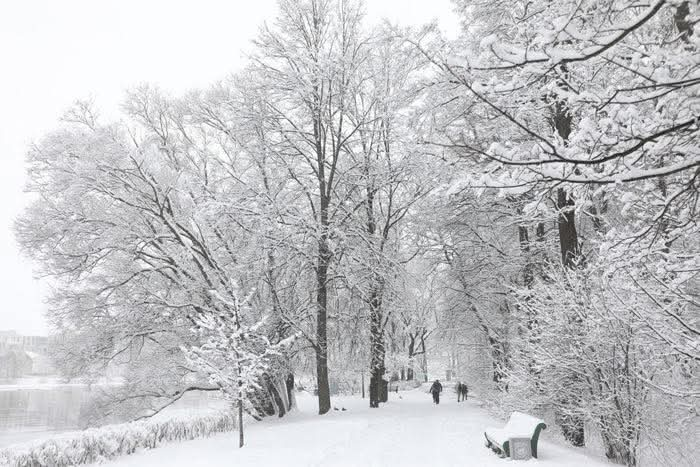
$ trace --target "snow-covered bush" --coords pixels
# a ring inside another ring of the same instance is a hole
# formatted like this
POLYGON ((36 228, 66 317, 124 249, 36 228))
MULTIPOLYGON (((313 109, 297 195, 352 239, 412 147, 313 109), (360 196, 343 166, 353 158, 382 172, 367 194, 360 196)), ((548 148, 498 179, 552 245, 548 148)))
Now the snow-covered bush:
MULTIPOLYGON (((693 390, 697 387, 692 378, 698 367, 683 357, 680 338, 675 348, 669 348, 668 343, 653 333, 658 329, 646 316, 651 316, 660 303, 678 312, 680 317, 692 316, 680 291, 663 297, 649 280, 645 296, 633 287, 626 274, 609 274, 592 262, 587 269, 567 270, 553 268, 530 287, 518 290, 516 315, 521 326, 511 340, 511 364, 508 375, 509 391, 503 395, 502 404, 510 410, 517 409, 542 414, 553 412, 555 420, 564 432, 571 420, 584 420, 587 429, 599 436, 607 458, 620 465, 637 466, 644 446, 669 446, 664 431, 675 431, 692 422, 693 390), (674 413, 674 420, 665 415, 674 413)), ((682 449, 679 445, 663 458, 682 449)))
POLYGON ((61 437, 38 443, 0 450, 0 465, 18 467, 68 466, 100 462, 120 456, 132 454, 139 449, 152 449, 166 442, 188 440, 210 436, 217 433, 231 431, 236 429, 235 415, 231 412, 215 415, 171 419, 166 421, 140 421, 89 429, 73 436, 61 437))

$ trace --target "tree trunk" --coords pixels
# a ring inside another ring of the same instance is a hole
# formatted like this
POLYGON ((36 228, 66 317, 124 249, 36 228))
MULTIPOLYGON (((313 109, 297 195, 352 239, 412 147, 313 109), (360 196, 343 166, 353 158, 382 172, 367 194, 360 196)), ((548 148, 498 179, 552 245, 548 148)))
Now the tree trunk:
POLYGON ((287 413, 288 407, 286 402, 283 396, 279 391, 275 379, 267 376, 267 388, 271 401, 274 403, 275 411, 279 417, 283 417, 287 413))
MULTIPOLYGON (((565 188, 560 187, 557 191, 558 227, 562 265, 567 268, 574 268, 579 261, 580 251, 575 221, 575 201, 565 188)), ((563 409, 558 418, 563 421, 561 426, 564 437, 574 446, 585 446, 584 427, 584 420, 582 416, 575 415, 577 402, 565 395, 557 402, 563 409)), ((572 129, 572 116, 564 101, 558 100, 552 106, 553 113, 552 124, 565 144, 568 140, 572 129)), ((566 69, 562 66, 561 72, 566 74, 566 69)), ((576 376, 572 375, 572 384, 576 376)))
POLYGON ((289 373, 285 381, 285 385, 286 387, 289 406, 289 411, 296 406, 296 402, 294 390, 294 383, 295 381, 293 373, 289 373))
POLYGON ((386 398, 384 388, 385 358, 385 351, 382 321, 381 296, 380 286, 374 286, 372 290, 370 298, 370 343, 371 347, 369 405, 373 408, 377 408, 380 402, 385 402, 386 398))
POLYGON ((325 414, 331 409, 328 369, 327 324, 327 288, 328 256, 325 233, 319 243, 319 254, 317 272, 317 310, 316 343, 316 363, 318 396, 319 414, 325 414))
POLYGON ((388 383, 386 380, 382 379, 380 382, 380 391, 379 402, 380 402, 384 403, 388 401, 388 383))
POLYGON ((545 235, 546 235, 544 222, 538 222, 536 229, 536 241, 535 245, 537 262, 534 265, 535 270, 533 271, 533 275, 537 275, 539 277, 543 277, 544 273, 544 266, 548 261, 548 254, 545 242, 545 235))
POLYGON ((502 343, 493 336, 488 336, 489 347, 491 348, 493 373, 492 378, 498 390, 507 392, 508 388, 506 377, 506 370, 508 365, 507 358, 507 353, 502 343))
MULTIPOLYGON (((327 161, 324 135, 325 129, 322 124, 321 93, 320 85, 316 81, 315 86, 313 111, 315 112, 313 126, 316 162, 316 178, 318 183, 319 209, 317 213, 318 243, 316 272, 317 304, 316 343, 315 347, 316 353, 317 387, 319 410, 319 414, 326 414, 331 409, 328 369, 327 319, 327 291, 328 271, 331 259, 331 251, 329 245, 329 229, 330 225, 329 212, 333 186, 332 181, 335 174, 335 164, 329 168, 328 180, 326 175, 327 161)), ((314 11, 314 27, 318 27, 317 18, 314 11)), ((334 156, 338 157, 337 151, 334 156)))
MULTIPOLYGON (((562 263, 565 267, 572 267, 577 259, 579 252, 578 238, 575 223, 575 204, 574 200, 565 188, 559 187, 557 193, 558 225, 562 263)), ((561 101, 558 101, 553 104, 553 114, 552 123, 558 134, 565 143, 568 141, 572 128, 572 116, 565 103, 561 101)), ((563 73, 567 72, 564 68, 563 73)))
POLYGON ((574 267, 579 256, 580 252, 575 221, 574 201, 563 188, 558 188, 557 193, 557 207, 559 211, 558 226, 560 243, 561 259, 563 265, 570 268, 574 267))
POLYGON ((688 21, 688 17, 690 12, 689 5, 689 1, 684 1, 677 6, 674 16, 674 22, 678 30, 681 35, 682 40, 686 43, 690 41, 690 37, 693 33, 693 24, 688 21))
POLYGON ((409 334, 408 355, 409 360, 408 361, 408 367, 406 371, 406 380, 411 382, 414 378, 414 372, 415 342, 416 336, 409 334))
POLYGON ((319 414, 326 414, 331 409, 328 369, 327 320, 327 289, 328 271, 331 255, 328 243, 328 209, 329 201, 325 193, 325 183, 321 182, 321 232, 318 243, 318 255, 316 272, 317 286, 317 312, 316 335, 316 361, 319 414))
POLYGON ((428 373, 427 356, 427 352, 425 342, 425 334, 421 334, 420 338, 422 353, 422 369, 424 376, 424 382, 428 383, 428 373))
POLYGON ((238 409, 238 418, 239 440, 239 448, 242 448, 244 445, 244 439, 243 416, 243 403, 242 399, 239 394, 238 409))
POLYGON ((530 243, 528 230, 527 226, 518 225, 519 241, 520 245, 525 261, 523 273, 523 282, 527 289, 531 287, 534 279, 532 261, 530 253, 530 243))

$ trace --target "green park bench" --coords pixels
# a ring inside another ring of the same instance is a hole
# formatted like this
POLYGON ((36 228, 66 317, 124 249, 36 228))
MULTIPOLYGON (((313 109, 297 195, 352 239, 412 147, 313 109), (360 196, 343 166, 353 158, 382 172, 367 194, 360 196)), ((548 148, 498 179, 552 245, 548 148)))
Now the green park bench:
POLYGON ((533 457, 537 458, 537 451, 538 441, 541 430, 546 429, 546 425, 544 421, 535 417, 517 411, 512 413, 505 427, 501 428, 489 428, 485 431, 486 443, 486 447, 490 448, 503 457, 511 457, 510 446, 510 440, 517 438, 521 439, 526 438, 530 440, 531 453, 533 457))

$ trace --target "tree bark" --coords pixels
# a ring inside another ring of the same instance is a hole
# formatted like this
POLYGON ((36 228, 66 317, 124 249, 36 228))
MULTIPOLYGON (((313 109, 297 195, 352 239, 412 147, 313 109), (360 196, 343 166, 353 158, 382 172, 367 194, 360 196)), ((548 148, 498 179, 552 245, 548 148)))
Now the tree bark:
POLYGON ((422 351, 422 369, 424 376, 424 382, 428 382, 428 375, 427 356, 427 352, 425 342, 425 334, 421 334, 420 339, 422 351))
POLYGON ((677 7, 674 16, 674 22, 677 28, 681 35, 683 41, 687 43, 690 39, 693 33, 693 24, 688 21, 688 17, 690 12, 689 7, 688 1, 684 1, 677 7))
POLYGON ((319 241, 319 253, 317 269, 317 312, 316 335, 316 359, 317 379, 319 414, 325 414, 331 409, 329 379, 328 375, 327 330, 327 280, 330 255, 327 244, 327 234, 323 232, 319 241))
POLYGON ((317 304, 316 343, 317 382, 319 414, 326 414, 331 409, 328 370, 327 321, 327 291, 328 271, 331 258, 331 252, 329 246, 329 209, 331 196, 326 176, 326 157, 322 139, 322 128, 320 114, 314 120, 314 136, 316 148, 318 189, 320 206, 318 217, 319 236, 318 241, 316 276, 317 295, 316 299, 317 304))
POLYGON ((295 379, 293 373, 289 373, 285 381, 285 382, 289 404, 289 409, 295 408, 296 402, 295 404, 294 383, 295 379))
POLYGON ((492 353, 492 363, 493 371, 492 378, 498 390, 506 392, 508 390, 506 370, 508 366, 507 353, 503 344, 494 337, 489 335, 487 339, 492 353))
POLYGON ((527 226, 520 225, 518 226, 519 240, 520 245, 525 261, 523 273, 523 282, 526 287, 531 288, 534 278, 532 260, 530 253, 530 243, 528 230, 527 226))
MULTIPOLYGON (((575 222, 575 201, 565 188, 561 187, 557 189, 558 228, 560 244, 561 260, 565 268, 574 268, 579 261, 580 251, 578 237, 575 222)), ((575 446, 585 446, 584 425, 584 419, 579 415, 574 415, 577 402, 564 395, 558 402, 563 409, 558 418, 562 420, 561 427, 565 439, 575 446)), ((572 130, 572 115, 563 100, 556 100, 552 106, 552 123, 558 134, 566 145, 572 130)), ((573 374, 570 383, 574 383, 576 378, 573 374)), ((566 68, 562 67, 562 73, 566 73, 566 68)))
POLYGON ((377 408, 380 402, 385 402, 386 398, 384 394, 385 352, 383 330, 383 319, 381 305, 381 292, 374 286, 370 296, 370 340, 371 350, 369 404, 371 408, 377 408))
POLYGON ((239 440, 239 448, 242 448, 244 445, 244 439, 243 416, 243 404, 242 399, 239 395, 238 408, 238 418, 239 440))
POLYGON ((274 405, 275 411, 279 417, 283 417, 287 413, 288 407, 283 398, 276 385, 276 381, 272 378, 268 376, 266 379, 268 393, 270 398, 274 405))
POLYGON ((558 188, 557 193, 558 223, 561 257, 562 264, 566 267, 571 268, 575 266, 580 254, 577 231, 575 221, 574 201, 564 188, 558 188))
POLYGON ((406 380, 411 382, 414 378, 414 369, 413 364, 414 366, 415 346, 415 341, 416 337, 410 333, 409 337, 408 352, 408 367, 406 371, 406 380))

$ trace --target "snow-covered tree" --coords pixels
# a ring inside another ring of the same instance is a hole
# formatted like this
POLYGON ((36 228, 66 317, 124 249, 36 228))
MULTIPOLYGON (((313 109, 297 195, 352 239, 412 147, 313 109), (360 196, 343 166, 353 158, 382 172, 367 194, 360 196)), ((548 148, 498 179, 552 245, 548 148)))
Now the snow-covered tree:
MULTIPOLYGON (((67 357, 83 366, 105 366, 136 360, 152 348, 164 348, 181 356, 172 363, 181 369, 163 383, 177 386, 154 393, 165 402, 179 398, 186 391, 212 388, 203 384, 200 370, 186 367, 180 348, 196 349, 215 336, 206 322, 231 319, 225 300, 233 302, 239 294, 231 280, 245 281, 255 276, 241 264, 255 259, 259 253, 252 247, 256 240, 240 228, 240 220, 257 207, 255 201, 217 161, 217 156, 199 147, 197 128, 188 127, 177 103, 149 88, 139 88, 128 99, 125 107, 134 125, 98 123, 87 110, 70 113, 71 121, 36 145, 30 153, 31 175, 29 190, 36 194, 36 200, 18 224, 18 236, 25 250, 36 259, 55 285, 52 301, 52 321, 66 336, 67 357)), ((269 313, 264 309, 249 313, 238 322, 244 331, 269 313)), ((154 391, 144 391, 143 397, 153 400, 154 391)), ((264 339, 269 330, 262 328, 258 339, 264 339)), ((272 380, 282 377, 282 373, 267 374, 272 380)), ((265 356, 265 346, 255 349, 265 356)))

